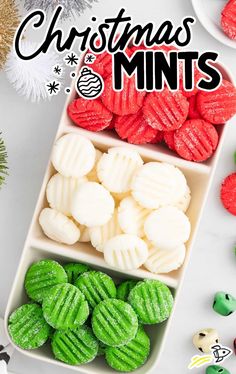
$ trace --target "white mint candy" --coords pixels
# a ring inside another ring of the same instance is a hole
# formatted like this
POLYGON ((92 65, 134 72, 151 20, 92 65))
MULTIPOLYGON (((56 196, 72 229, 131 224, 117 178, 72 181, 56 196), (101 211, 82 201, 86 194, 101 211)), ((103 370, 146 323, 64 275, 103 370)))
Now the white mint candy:
POLYGON ((116 147, 108 150, 108 153, 104 153, 98 163, 97 168, 97 174, 100 181, 106 189, 107 188, 110 192, 119 193, 123 193, 128 192, 131 188, 131 183, 134 175, 137 170, 143 165, 143 161, 138 152, 134 150, 124 147, 116 147))
POLYGON ((81 183, 88 182, 86 177, 77 178, 71 177, 65 177, 58 173, 51 177, 48 183, 46 191, 47 200, 51 208, 55 209, 68 216, 72 215, 71 214, 71 202, 72 196, 74 192, 78 187, 81 183))
POLYGON ((115 205, 114 200, 110 193, 101 185, 95 182, 86 182, 81 185, 75 192, 72 199, 72 210, 71 208, 72 215, 77 222, 88 227, 101 226, 107 223, 111 218, 114 211, 114 207, 115 205))
POLYGON ((111 239, 105 244, 104 249, 104 258, 107 263, 113 268, 124 270, 132 270, 137 269, 144 264, 147 259, 148 255, 148 250, 147 245, 143 240, 138 237, 134 235, 124 234, 116 236, 111 239))
POLYGON ((176 167, 167 163, 153 162, 149 162, 142 166, 137 172, 132 181, 132 194, 135 200, 142 206, 149 209, 156 209, 161 206, 170 205, 174 205, 185 195, 187 183, 186 179, 182 172, 176 167))
POLYGON ((100 150, 96 149, 96 153, 95 164, 92 170, 87 175, 88 180, 91 181, 95 182, 99 182, 99 180, 97 174, 97 166, 98 162, 102 156, 103 153, 100 150))
POLYGON ((168 273, 178 269, 183 264, 185 257, 186 253, 186 249, 184 244, 181 244, 181 245, 170 251, 168 251, 154 247, 149 248, 149 255, 144 265, 146 269, 153 273, 159 274, 162 273, 168 273))
POLYGON ((175 207, 167 206, 168 207, 163 207, 158 210, 152 212, 147 218, 144 225, 144 230, 148 240, 152 242, 155 246, 164 250, 174 250, 178 246, 188 241, 190 235, 191 227, 190 222, 188 218, 182 211, 175 207))
POLYGON ((80 177, 84 176, 90 172, 94 166, 96 153, 92 142, 83 136, 74 133, 70 133, 63 136, 57 140, 53 147, 52 156, 52 162, 55 169, 61 174, 66 177, 80 177))
POLYGON ((150 210, 147 209, 142 207, 136 202, 132 196, 126 198, 121 201, 118 210, 118 219, 120 226, 124 233, 128 234, 132 234, 142 238, 144 235, 144 223, 147 217, 150 213, 150 210))
POLYGON ((122 231, 118 222, 118 217, 117 210, 116 208, 112 217, 105 225, 96 227, 89 228, 89 232, 92 245, 99 251, 102 252, 105 244, 108 240, 122 233, 122 231))
POLYGON ((58 242, 65 244, 71 245, 75 243, 79 240, 80 236, 80 230, 73 221, 66 216, 59 212, 53 209, 49 208, 44 208, 40 214, 39 218, 39 222, 45 235, 51 239, 58 242))
POLYGON ((191 200, 191 192, 189 187, 187 185, 187 189, 184 195, 175 205, 178 209, 182 210, 184 213, 188 210, 191 200))

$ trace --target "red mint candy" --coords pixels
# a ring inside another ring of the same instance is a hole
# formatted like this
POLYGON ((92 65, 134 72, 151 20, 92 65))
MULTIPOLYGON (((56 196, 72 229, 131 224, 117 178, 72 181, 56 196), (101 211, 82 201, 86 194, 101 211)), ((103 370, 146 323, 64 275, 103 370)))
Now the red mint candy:
MULTIPOLYGON (((90 67, 97 73, 101 75, 104 79, 111 75, 112 73, 112 54, 111 54, 106 51, 101 53, 95 54, 91 52, 87 52, 90 53, 92 53, 96 58, 93 63, 88 65, 90 67)), ((131 48, 126 48, 125 53, 128 55, 126 56, 131 56, 132 52, 130 49, 131 48)))
MULTIPOLYGON (((181 77, 180 79, 179 88, 182 92, 185 97, 189 98, 193 96, 194 95, 196 95, 199 90, 197 86, 197 84, 200 79, 204 77, 203 73, 200 72, 196 66, 194 68, 194 86, 192 90, 190 91, 185 89, 183 85, 183 78, 181 77)), ((184 73, 182 72, 179 74, 181 75, 184 73)))
POLYGON ((231 39, 236 39, 236 0, 232 0, 228 1, 223 10, 221 14, 221 25, 223 30, 227 36, 231 39))
POLYGON ((110 125, 113 116, 111 112, 105 107, 99 99, 91 100, 87 100, 82 98, 78 98, 69 105, 67 109, 68 114, 72 121, 78 126, 85 129, 92 131, 100 131, 106 128, 110 125))
POLYGON ((195 96, 191 96, 188 101, 189 101, 189 109, 188 118, 191 119, 197 119, 201 118, 201 114, 199 112, 197 108, 197 95, 193 95, 195 96))
POLYGON ((187 100, 180 91, 172 92, 166 87, 163 91, 159 92, 153 92, 148 94, 144 102, 143 111, 145 117, 149 125, 156 129, 160 131, 171 131, 180 128, 184 121, 186 120, 188 113, 189 104, 187 100))
POLYGON ((223 206, 227 209, 229 213, 236 216, 236 173, 232 173, 232 174, 225 178, 225 179, 222 184, 221 189, 221 194, 220 192, 221 199, 223 206))
POLYGON ((164 140, 167 145, 171 150, 175 151, 175 145, 174 138, 175 130, 173 131, 164 132, 164 140))
POLYGON ((214 124, 223 124, 236 114, 236 89, 230 81, 223 80, 220 87, 214 91, 199 91, 197 98, 197 106, 198 110, 203 118, 208 121, 214 124))
POLYGON ((121 139, 127 139, 128 142, 134 144, 145 144, 150 142, 155 139, 159 132, 148 125, 143 115, 142 110, 141 110, 135 114, 122 116, 116 116, 115 121, 115 129, 121 139))
POLYGON ((133 114, 137 113, 140 108, 141 108, 143 104, 144 98, 146 94, 145 92, 137 91, 135 85, 135 77, 133 76, 130 78, 124 75, 124 81, 123 90, 119 91, 114 91, 112 83, 112 76, 109 76, 104 83, 104 90, 101 96, 102 101, 105 106, 112 112, 118 115, 124 115, 133 114))
POLYGON ((149 142, 152 144, 156 144, 162 142, 164 137, 164 133, 161 131, 156 130, 157 132, 155 138, 151 141, 149 142))
POLYGON ((180 129, 175 132, 174 137, 175 149, 178 154, 182 157, 187 160, 199 162, 207 160, 213 153, 217 146, 218 142, 218 134, 215 128, 212 124, 201 119, 187 120, 180 129))

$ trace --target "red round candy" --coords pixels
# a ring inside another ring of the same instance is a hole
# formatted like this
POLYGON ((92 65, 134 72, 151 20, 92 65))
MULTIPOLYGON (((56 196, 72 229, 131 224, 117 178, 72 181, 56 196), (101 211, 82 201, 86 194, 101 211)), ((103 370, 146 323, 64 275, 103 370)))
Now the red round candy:
POLYGON ((221 25, 224 32, 230 39, 236 39, 236 0, 231 0, 229 1, 228 1, 223 10, 221 14, 221 25))
POLYGON ((188 118, 191 119, 197 119, 201 118, 201 114, 199 112, 197 108, 197 95, 193 95, 195 96, 191 96, 188 101, 189 101, 189 109, 188 118))
POLYGON ((160 131, 156 130, 157 132, 155 138, 150 141, 151 144, 157 144, 163 141, 163 139, 164 133, 160 131))
POLYGON ((175 146, 174 137, 175 131, 167 131, 169 132, 164 132, 164 140, 167 145, 171 150, 175 151, 175 146))
POLYGON ((111 75, 104 81, 104 90, 101 96, 102 101, 105 106, 112 112, 118 115, 124 115, 133 114, 137 113, 140 108, 141 108, 143 104, 144 98, 146 94, 145 92, 138 91, 135 86, 135 77, 133 76, 130 78, 124 75, 124 80, 123 89, 120 91, 114 91, 112 82, 113 80, 111 75))
POLYGON ((214 126, 210 123, 200 119, 186 121, 180 129, 175 132, 174 137, 175 150, 181 157, 187 160, 198 162, 204 161, 208 159, 213 153, 217 146, 218 142, 218 134, 214 126))
POLYGON ((121 139, 127 139, 128 142, 134 144, 145 144, 150 142, 156 139, 156 137, 159 132, 148 125, 143 115, 142 110, 141 110, 135 114, 122 116, 117 116, 115 119, 115 129, 121 139))
POLYGON ((187 100, 180 91, 172 92, 166 87, 163 91, 159 92, 153 92, 148 94, 144 102, 143 111, 145 117, 149 125, 156 129, 160 131, 171 131, 180 128, 184 121, 186 120, 188 113, 189 104, 187 100))
POLYGON ((230 81, 223 80, 220 87, 214 91, 199 91, 197 98, 197 106, 198 110, 203 118, 208 121, 214 124, 223 124, 236 114, 236 89, 230 81))
POLYGON ((78 126, 85 129, 96 132, 96 131, 100 131, 108 127, 112 120, 113 115, 102 103, 99 99, 91 100, 87 100, 82 98, 78 98, 71 103, 68 107, 67 111, 69 116, 74 123, 78 126))
POLYGON ((221 200, 223 205, 231 214, 236 216, 236 173, 234 173, 225 178, 225 179, 222 184, 221 189, 221 194, 220 192, 221 200))
POLYGON ((202 77, 204 76, 203 73, 200 72, 196 66, 194 68, 194 86, 192 90, 186 90, 183 86, 183 78, 181 77, 180 79, 179 88, 182 92, 185 97, 189 98, 193 96, 194 95, 196 95, 199 90, 197 86, 197 84, 202 77))

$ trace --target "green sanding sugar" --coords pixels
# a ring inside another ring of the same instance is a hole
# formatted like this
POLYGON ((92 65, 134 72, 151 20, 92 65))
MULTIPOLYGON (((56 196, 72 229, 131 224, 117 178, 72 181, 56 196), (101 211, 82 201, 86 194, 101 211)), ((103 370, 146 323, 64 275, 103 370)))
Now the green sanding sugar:
POLYGON ((29 268, 26 274, 25 279, 25 287, 27 295, 33 300, 37 302, 41 303, 49 290, 54 286, 58 284, 66 283, 68 280, 67 275, 65 271, 61 265, 57 262, 50 259, 46 259, 35 263, 29 268))
POLYGON ((138 329, 138 319, 136 314, 131 306, 127 303, 121 300, 113 299, 108 299, 103 301, 95 307, 92 317, 92 325, 93 331, 95 335, 100 341, 106 345, 115 347, 120 346, 126 344, 135 337, 138 329))
POLYGON ((76 281, 81 274, 90 270, 89 266, 79 263, 69 263, 63 266, 67 274, 68 278, 68 282, 72 284, 75 284, 76 281))
POLYGON ((83 294, 74 286, 70 284, 62 284, 53 287, 49 290, 46 297, 44 298, 42 307, 44 316, 46 320, 53 328, 65 330, 70 329, 74 329, 81 325, 83 325, 87 319, 89 314, 89 309, 88 304, 83 294))
POLYGON ((84 295, 89 304, 90 308, 93 309, 97 305, 103 300, 116 297, 116 287, 114 282, 111 277, 106 274, 102 272, 95 271, 91 271, 82 274, 75 283, 75 285, 84 295))
POLYGON ((128 301, 131 305, 137 314, 141 323, 146 324, 154 324, 162 322, 166 320, 170 315, 172 309, 173 303, 173 297, 169 289, 166 285, 161 282, 157 280, 146 280, 138 283, 131 291, 129 295, 128 301))
POLYGON ((52 349, 54 354, 57 359, 71 365, 78 365, 87 363, 93 360, 97 355, 99 346, 98 342, 93 333, 91 329, 85 326, 81 326, 76 329, 72 331, 71 330, 65 331, 56 331, 52 339, 52 349))
POLYGON ((130 372, 135 370, 142 366, 146 361, 149 355, 150 351, 150 340, 148 336, 145 332, 142 326, 140 326, 136 335, 134 339, 133 339, 127 344, 120 347, 107 347, 105 350, 105 357, 108 364, 110 366, 114 369, 121 372, 130 372))
POLYGON ((33 303, 23 305, 14 311, 11 315, 9 319, 8 327, 9 333, 14 343, 21 348, 26 350, 39 348, 47 341, 50 335, 51 331, 50 327, 45 320, 43 316, 42 308, 38 305, 33 303))
POLYGON ((137 281, 132 280, 128 280, 123 282, 118 286, 117 293, 117 298, 122 300, 127 302, 129 294, 132 289, 136 286, 137 282, 137 281))

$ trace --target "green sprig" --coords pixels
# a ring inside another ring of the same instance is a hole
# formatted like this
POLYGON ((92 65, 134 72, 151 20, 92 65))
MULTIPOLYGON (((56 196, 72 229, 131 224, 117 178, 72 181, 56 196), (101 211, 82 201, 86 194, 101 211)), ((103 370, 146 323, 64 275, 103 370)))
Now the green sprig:
MULTIPOLYGON (((8 175, 7 169, 8 171, 7 162, 7 154, 5 144, 2 138, 0 136, 0 187, 1 187, 5 180, 6 175, 8 175)), ((1 132, 0 134, 1 136, 1 132)))

